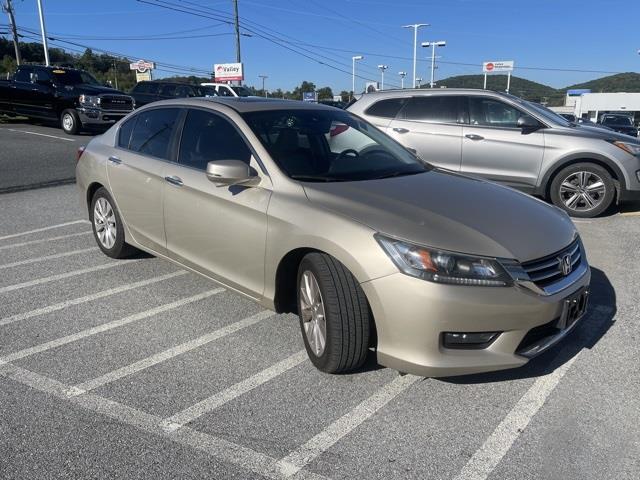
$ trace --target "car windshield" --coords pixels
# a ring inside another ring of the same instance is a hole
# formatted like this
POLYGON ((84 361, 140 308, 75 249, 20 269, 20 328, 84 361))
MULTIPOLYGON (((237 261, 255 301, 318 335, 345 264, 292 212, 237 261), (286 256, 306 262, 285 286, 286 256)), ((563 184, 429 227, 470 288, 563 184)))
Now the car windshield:
POLYGON ((358 181, 417 174, 430 170, 432 167, 418 158, 392 139, 368 123, 345 111, 312 109, 306 110, 294 109, 251 112, 243 114, 245 120, 283 172, 293 179, 312 182, 358 181))
POLYGON ((64 85, 78 85, 82 84, 95 85, 100 85, 100 83, 90 74, 84 71, 59 69, 55 69, 51 71, 54 78, 54 82, 64 85))
POLYGON ((633 126, 633 123, 630 117, 622 116, 608 116, 604 117, 602 123, 607 125, 628 126, 633 126))
POLYGON ((242 86, 231 86, 232 90, 239 96, 242 97, 246 97, 251 96, 251 93, 246 87, 242 86))

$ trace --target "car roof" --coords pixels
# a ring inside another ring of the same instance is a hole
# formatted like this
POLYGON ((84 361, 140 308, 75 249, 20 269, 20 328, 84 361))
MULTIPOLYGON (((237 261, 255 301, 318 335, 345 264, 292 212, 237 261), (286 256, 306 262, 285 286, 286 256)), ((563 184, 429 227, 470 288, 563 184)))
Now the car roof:
POLYGON ((217 104, 226 106, 233 109, 239 113, 259 111, 282 110, 302 110, 306 109, 327 110, 340 110, 331 106, 295 100, 287 100, 258 97, 200 97, 196 98, 183 98, 166 100, 158 102, 153 102, 150 106, 168 105, 177 106, 211 106, 211 104, 217 104))
POLYGON ((379 91, 363 93, 360 99, 369 98, 397 97, 402 96, 429 95, 437 94, 437 95, 460 94, 485 94, 505 96, 509 96, 508 93, 491 90, 467 88, 408 88, 404 89, 390 89, 379 91))

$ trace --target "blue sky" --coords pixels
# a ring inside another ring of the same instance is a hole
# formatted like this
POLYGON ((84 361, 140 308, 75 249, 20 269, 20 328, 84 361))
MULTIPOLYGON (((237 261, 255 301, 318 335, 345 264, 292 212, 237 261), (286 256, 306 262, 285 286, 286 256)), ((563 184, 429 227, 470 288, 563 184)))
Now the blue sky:
MULTIPOLYGON (((240 18, 254 23, 245 26, 255 32, 262 31, 286 40, 289 47, 305 49, 303 53, 335 66, 339 71, 313 61, 257 36, 242 37, 242 52, 247 84, 260 86, 259 74, 268 75, 267 89, 291 89, 303 80, 311 80, 319 86, 329 86, 338 91, 351 89, 351 56, 362 52, 366 57, 358 66, 358 74, 379 81, 378 63, 388 65, 385 84, 400 84, 397 71, 412 71, 413 32, 400 26, 410 23, 430 23, 419 31, 419 41, 446 40, 448 45, 437 52, 441 57, 436 76, 441 78, 454 75, 480 73, 482 60, 515 60, 516 75, 558 87, 601 77, 607 73, 525 69, 521 67, 587 70, 614 72, 640 71, 640 28, 640 0, 628 0, 393 0, 239 0, 240 18)), ((198 17, 131 0, 43 0, 49 35, 77 43, 173 65, 180 70, 187 67, 210 71, 213 64, 235 60, 235 44, 232 26, 217 19, 198 17), (132 37, 148 38, 162 34, 197 37, 166 40, 137 40, 132 37), (126 37, 130 40, 113 40, 106 37, 126 37)), ((232 12, 232 0, 165 0, 184 8, 195 7, 215 15, 232 12)), ((39 29, 36 0, 14 0, 17 25, 35 30, 39 29)), ((419 77, 428 78, 430 50, 419 47, 419 77)), ((155 76, 173 75, 167 66, 155 76)))

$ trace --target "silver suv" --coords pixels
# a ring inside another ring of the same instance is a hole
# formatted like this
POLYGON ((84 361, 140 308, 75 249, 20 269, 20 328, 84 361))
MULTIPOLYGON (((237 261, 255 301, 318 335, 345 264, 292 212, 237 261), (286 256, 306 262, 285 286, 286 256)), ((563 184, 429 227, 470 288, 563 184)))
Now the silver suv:
POLYGON ((374 124, 425 160, 437 166, 489 179, 544 198, 576 217, 594 217, 605 211, 613 202, 640 200, 640 141, 627 135, 572 123, 543 106, 508 94, 484 90, 464 89, 415 90, 407 89, 378 92, 364 95, 347 110, 374 124))

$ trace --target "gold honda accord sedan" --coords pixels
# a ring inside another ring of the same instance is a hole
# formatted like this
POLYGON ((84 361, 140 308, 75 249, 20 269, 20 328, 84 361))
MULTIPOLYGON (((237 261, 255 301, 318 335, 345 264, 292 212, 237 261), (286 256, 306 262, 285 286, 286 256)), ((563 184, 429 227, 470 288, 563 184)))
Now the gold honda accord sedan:
POLYGON ((306 349, 313 364, 322 371, 334 373, 358 370, 372 349, 380 364, 405 372, 428 376, 448 376, 518 367, 558 342, 579 323, 587 308, 590 272, 582 242, 570 218, 557 208, 503 186, 432 167, 367 122, 347 112, 330 107, 300 102, 249 98, 193 98, 156 102, 136 111, 90 142, 77 161, 77 182, 100 249, 111 258, 123 258, 140 249, 201 274, 277 312, 297 312, 306 349))

